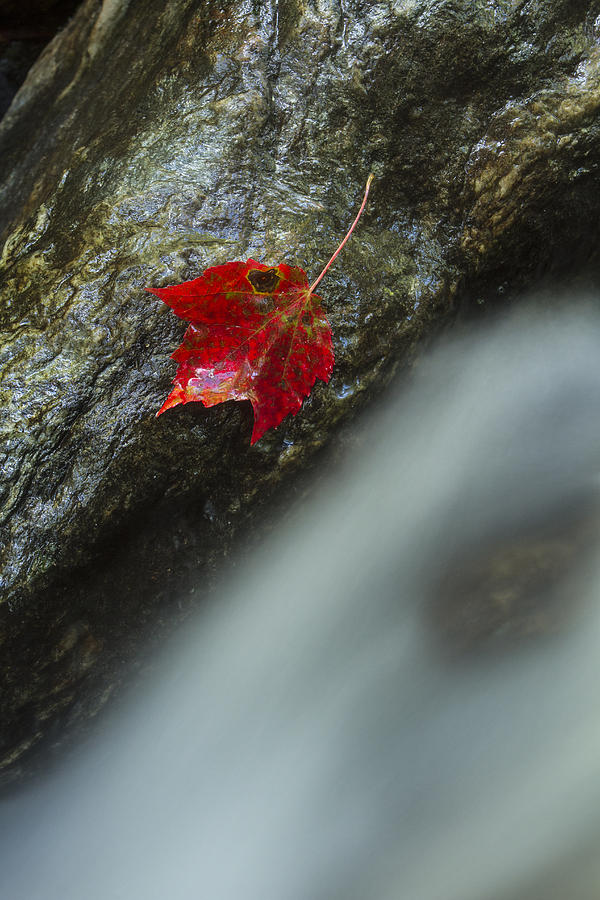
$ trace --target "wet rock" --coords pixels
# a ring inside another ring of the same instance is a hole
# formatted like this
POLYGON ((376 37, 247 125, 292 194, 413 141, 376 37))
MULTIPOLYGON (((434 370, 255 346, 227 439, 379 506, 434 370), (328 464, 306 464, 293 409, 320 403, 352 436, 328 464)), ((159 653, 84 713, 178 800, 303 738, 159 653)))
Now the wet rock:
POLYGON ((31 0, 31 2, 15 2, 15 0, 1 0, 0 5, 0 120, 8 108, 19 87, 24 81, 27 73, 44 47, 74 11, 79 0, 31 0))
POLYGON ((45 41, 34 40, 28 41, 10 39, 5 41, 0 40, 0 118, 4 115, 19 87, 25 79, 27 72, 43 48, 45 41))
POLYGON ((595 258, 594 229, 600 208, 598 116, 600 3, 593 0, 412 0, 375 4, 226 2, 87 0, 32 68, 0 127, 3 172, 0 190, 3 284, 0 302, 1 450, 0 640, 10 680, 3 697, 4 744, 0 756, 14 767, 29 746, 100 706, 118 679, 119 662, 133 653, 139 638, 175 616, 174 598, 193 570, 206 585, 243 523, 247 531, 261 504, 306 467, 337 430, 418 354, 425 338, 454 316, 462 298, 484 299, 595 258), (377 176, 368 213, 322 290, 333 327, 337 363, 330 385, 319 384, 300 412, 250 449, 251 412, 244 403, 207 409, 196 403, 154 419, 175 370, 170 359, 184 328, 144 287, 176 283, 228 259, 286 260, 316 275, 351 221, 369 170, 377 176))

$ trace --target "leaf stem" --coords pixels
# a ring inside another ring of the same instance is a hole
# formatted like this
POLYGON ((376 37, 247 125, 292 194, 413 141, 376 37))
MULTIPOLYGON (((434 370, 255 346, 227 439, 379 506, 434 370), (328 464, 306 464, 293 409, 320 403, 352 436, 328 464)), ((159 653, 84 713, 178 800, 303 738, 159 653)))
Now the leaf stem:
POLYGON ((370 186, 374 178, 374 174, 370 174, 367 180, 364 196, 359 210, 348 232, 330 259, 317 278, 309 288, 309 295, 312 294, 349 239, 363 212, 366 204, 369 192, 370 186))

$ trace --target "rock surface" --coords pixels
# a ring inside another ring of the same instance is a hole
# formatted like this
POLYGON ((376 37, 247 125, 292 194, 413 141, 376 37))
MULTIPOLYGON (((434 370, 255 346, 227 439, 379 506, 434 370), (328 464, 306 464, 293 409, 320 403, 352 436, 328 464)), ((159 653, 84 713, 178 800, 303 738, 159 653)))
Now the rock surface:
POLYGON ((600 211, 600 0, 400 0, 396 2, 227 2, 87 0, 37 61, 0 127, 2 276, 0 303, 1 440, 0 639, 5 673, 0 760, 10 773, 18 772, 28 749, 101 706, 119 677, 119 662, 132 653, 139 635, 175 615, 173 593, 193 570, 207 581, 238 531, 293 473, 298 474, 351 416, 416 356, 425 338, 454 316, 464 298, 490 300, 549 273, 567 273, 595 260, 594 233, 600 211), (251 413, 244 403, 206 409, 195 403, 154 419, 176 368, 169 358, 183 333, 183 325, 143 288, 180 282, 229 259, 287 260, 316 275, 351 222, 369 170, 377 175, 370 206, 347 250, 321 286, 334 334, 336 365, 330 385, 318 385, 300 413, 250 448, 251 413))
POLYGON ((25 79, 28 72, 44 47, 63 25, 76 9, 79 0, 17 0, 0 0, 0 120, 5 113, 18 89, 25 79))

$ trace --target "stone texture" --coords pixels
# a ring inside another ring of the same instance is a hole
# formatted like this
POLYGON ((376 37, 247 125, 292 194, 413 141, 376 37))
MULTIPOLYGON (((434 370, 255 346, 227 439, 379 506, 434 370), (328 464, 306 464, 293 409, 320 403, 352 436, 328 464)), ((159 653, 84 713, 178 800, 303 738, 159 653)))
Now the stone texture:
POLYGON ((595 261, 594 233, 599 211, 600 2, 594 0, 403 0, 399 2, 227 2, 87 0, 37 61, 0 127, 0 232, 3 238, 0 314, 1 579, 0 634, 8 683, 2 697, 3 739, 0 758, 16 772, 28 748, 100 707, 119 678, 120 661, 133 655, 141 635, 152 634, 177 613, 174 597, 195 570, 195 584, 206 585, 243 524, 246 531, 275 490, 299 476, 338 430, 420 351, 424 340, 452 318, 467 300, 493 300, 547 274, 562 274, 595 261), (286 260, 316 275, 354 216, 369 170, 377 175, 370 206, 354 238, 321 287, 333 328, 337 363, 329 386, 319 384, 300 412, 250 449, 251 413, 244 403, 206 409, 193 404, 154 419, 176 368, 169 358, 184 328, 144 287, 179 282, 228 259, 286 260))
POLYGON ((0 119, 3 117, 18 89, 24 81, 29 70, 47 43, 74 12, 78 4, 77 0, 11 0, 0 0, 0 119))

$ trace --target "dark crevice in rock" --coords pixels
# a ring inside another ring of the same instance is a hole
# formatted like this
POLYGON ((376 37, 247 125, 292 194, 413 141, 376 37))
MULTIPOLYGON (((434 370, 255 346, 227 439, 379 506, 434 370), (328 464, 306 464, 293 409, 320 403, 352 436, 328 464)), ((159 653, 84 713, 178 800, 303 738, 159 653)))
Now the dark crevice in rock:
POLYGON ((0 120, 8 109, 17 91, 24 81, 29 70, 47 44, 75 12, 81 0, 31 0, 31 2, 15 2, 4 0, 0 5, 0 120))

